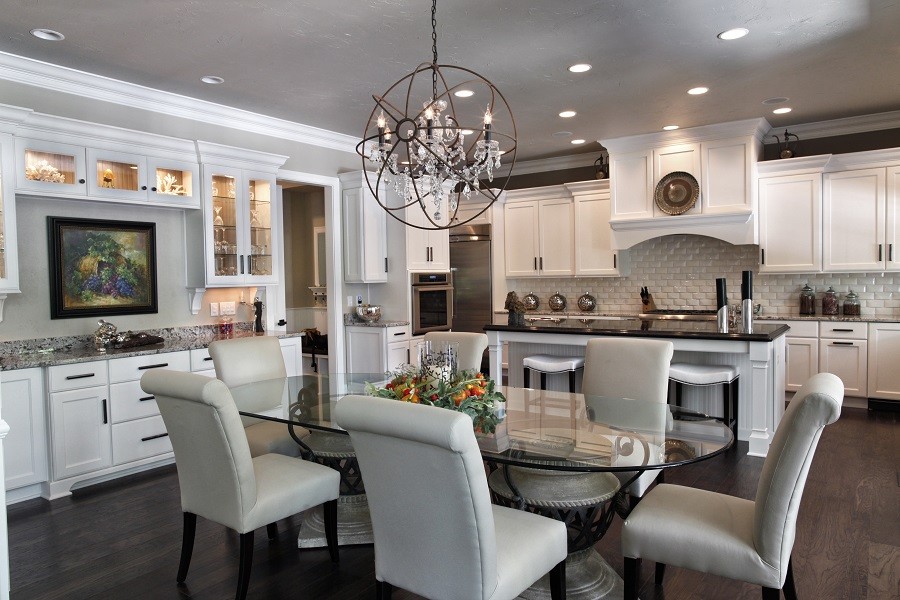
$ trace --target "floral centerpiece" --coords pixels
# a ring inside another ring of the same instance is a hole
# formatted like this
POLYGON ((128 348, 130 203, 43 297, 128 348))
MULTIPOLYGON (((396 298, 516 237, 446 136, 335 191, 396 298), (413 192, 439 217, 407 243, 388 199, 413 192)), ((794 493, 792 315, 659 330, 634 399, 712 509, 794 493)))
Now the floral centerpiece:
POLYGON ((505 403, 506 400, 502 393, 496 390, 494 381, 475 371, 462 371, 450 374, 448 377, 434 376, 434 372, 427 369, 418 369, 410 365, 405 365, 389 373, 390 380, 383 388, 371 383, 366 383, 366 393, 374 396, 430 405, 465 413, 472 418, 476 432, 493 433, 503 418, 503 412, 495 410, 495 402, 505 403))

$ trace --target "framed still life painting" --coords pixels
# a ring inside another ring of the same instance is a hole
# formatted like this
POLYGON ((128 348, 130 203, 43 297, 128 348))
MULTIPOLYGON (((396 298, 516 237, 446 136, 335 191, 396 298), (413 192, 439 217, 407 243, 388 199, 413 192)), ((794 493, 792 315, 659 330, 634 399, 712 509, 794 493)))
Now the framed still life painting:
POLYGON ((48 216, 48 228, 50 267, 51 319, 149 313, 158 313, 156 266, 155 223, 68 218, 48 216))

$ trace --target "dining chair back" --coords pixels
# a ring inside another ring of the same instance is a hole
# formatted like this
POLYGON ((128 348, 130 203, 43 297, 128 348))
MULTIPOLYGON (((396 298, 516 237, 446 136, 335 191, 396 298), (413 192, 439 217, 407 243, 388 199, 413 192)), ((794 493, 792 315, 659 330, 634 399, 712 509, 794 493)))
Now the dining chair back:
POLYGON ((337 560, 336 502, 340 476, 335 470, 305 461, 276 454, 268 454, 252 458, 238 411, 227 386, 220 380, 189 373, 156 369, 143 374, 141 388, 155 397, 173 447, 178 475, 184 519, 184 535, 178 583, 185 580, 190 562, 197 516, 212 520, 240 533, 241 558, 237 598, 246 597, 252 558, 254 530, 266 525, 271 538, 276 521, 324 503, 329 546, 333 560, 337 560))
POLYGON ((443 342, 458 342, 458 370, 480 371, 484 353, 488 346, 487 334, 470 332, 427 332, 424 336, 424 341, 443 342))
POLYGON ((777 428, 762 468, 754 501, 700 489, 663 484, 648 493, 623 524, 622 549, 625 559, 626 598, 638 598, 640 560, 645 558, 657 562, 656 583, 661 586, 665 565, 682 567, 763 586, 763 600, 779 598, 782 587, 788 600, 797 598, 791 563, 799 507, 812 460, 823 429, 839 418, 845 388, 838 377, 829 373, 820 373, 808 379, 792 399, 777 428))
MULTIPOLYGON (((592 396, 640 399, 666 404, 669 378, 669 367, 674 350, 672 342, 660 340, 613 337, 602 337, 588 340, 585 352, 585 364, 582 391, 586 397, 592 396)), ((658 469, 642 472, 627 488, 633 503, 644 495, 649 487, 662 474, 658 469)), ((634 478, 636 471, 614 473, 623 485, 634 478)))
MULTIPOLYGON (((279 340, 273 337, 251 336, 251 337, 217 340, 210 343, 208 349, 215 368, 217 377, 230 387, 234 387, 269 379, 277 379, 286 377, 287 373, 279 340)), ((294 457, 301 456, 302 448, 292 437, 284 424, 241 416, 252 457, 270 453, 276 453, 294 457)), ((294 426, 294 433, 301 438, 309 436, 309 430, 294 426)))
POLYGON ((442 408, 363 396, 346 396, 338 402, 334 415, 338 424, 349 432, 366 486, 374 535, 376 580, 380 598, 388 598, 392 585, 426 597, 465 600, 514 598, 550 570, 555 599, 564 597, 564 569, 566 554, 566 528, 562 522, 491 504, 483 463, 470 416, 442 408))

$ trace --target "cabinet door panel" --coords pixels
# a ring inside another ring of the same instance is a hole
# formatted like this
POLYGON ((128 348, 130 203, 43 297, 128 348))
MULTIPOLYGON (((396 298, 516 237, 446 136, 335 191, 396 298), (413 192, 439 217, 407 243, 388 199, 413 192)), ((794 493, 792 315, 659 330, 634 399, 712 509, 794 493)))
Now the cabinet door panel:
POLYGON ((575 204, 575 275, 613 276, 619 274, 617 254, 612 248, 612 237, 609 222, 611 214, 611 202, 610 197, 601 197, 586 199, 576 199, 575 204))
MULTIPOLYGON (((681 144, 654 150, 654 173, 653 184, 650 188, 651 197, 654 193, 656 184, 669 173, 676 172, 686 172, 694 176, 698 183, 701 181, 700 154, 700 144, 681 144)), ((683 214, 690 215, 698 214, 702 212, 703 197, 702 196, 694 206, 683 214)), ((659 217, 668 216, 654 204, 654 214, 659 217)), ((705 194, 705 190, 701 189, 701 196, 705 194)))
POLYGON ((650 151, 612 156, 610 166, 610 181, 613 204, 613 216, 617 219, 632 219, 649 218, 654 216, 652 197, 652 168, 650 151))
POLYGON ((750 211, 752 207, 752 150, 749 144, 741 139, 701 143, 701 168, 703 179, 701 190, 702 212, 705 214, 732 213, 744 210, 750 211))
POLYGON ((898 368, 898 357, 900 357, 900 323, 881 323, 869 325, 868 339, 869 343, 868 370, 868 397, 884 399, 900 400, 900 368, 898 368))
POLYGON ((886 229, 886 269, 890 271, 900 271, 900 166, 887 168, 886 229))
POLYGON ((785 390, 797 392, 809 378, 818 372, 819 358, 818 338, 786 338, 786 345, 787 351, 786 356, 787 366, 785 376, 785 390))
POLYGON ((107 388, 103 386, 55 393, 51 393, 51 441, 53 448, 53 470, 55 479, 60 479, 105 468, 112 464, 110 428, 108 413, 107 388), (104 406, 106 406, 106 417, 104 420, 104 406))
POLYGON ((15 143, 17 159, 16 164, 16 187, 20 190, 43 192, 51 194, 86 195, 87 189, 85 170, 85 147, 20 138, 16 138, 15 143))
POLYGON ((878 168, 826 174, 823 195, 823 268, 826 272, 871 271, 883 269, 885 256, 884 238, 885 222, 885 169, 878 168))
POLYGON ((821 174, 761 178, 759 182, 759 220, 760 247, 763 254, 760 266, 760 272, 819 272, 822 266, 821 217, 821 174))
POLYGON ((820 347, 820 371, 832 373, 838 376, 845 385, 845 396, 867 396, 867 342, 829 339, 821 339, 819 343, 820 347))
POLYGON ((10 426, 9 434, 3 439, 5 478, 6 490, 45 481, 48 477, 47 446, 42 376, 42 370, 38 368, 4 373, 1 388, 3 418, 10 426))
POLYGON ((574 274, 574 203, 569 199, 541 201, 539 205, 539 238, 540 242, 539 269, 542 276, 562 276, 574 274))
POLYGON ((522 202, 524 203, 506 204, 505 209, 505 246, 506 276, 511 277, 533 276, 537 274, 536 260, 539 255, 538 238, 536 228, 538 217, 538 206, 536 202, 522 202))

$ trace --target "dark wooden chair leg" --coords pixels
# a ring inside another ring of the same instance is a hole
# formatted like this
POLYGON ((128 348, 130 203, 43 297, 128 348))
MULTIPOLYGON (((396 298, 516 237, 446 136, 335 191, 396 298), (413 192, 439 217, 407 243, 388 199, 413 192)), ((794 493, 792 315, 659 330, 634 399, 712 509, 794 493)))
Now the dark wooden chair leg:
POLYGON ((390 583, 380 581, 376 580, 376 600, 390 600, 392 592, 392 587, 390 583))
POLYGON ((798 600, 797 592, 793 575, 792 560, 789 559, 785 584, 783 588, 784 595, 786 600, 798 600))
POLYGON ((550 584, 551 600, 565 600, 566 596, 566 559, 557 564, 550 572, 550 584))
POLYGON ((525 369, 524 367, 524 377, 523 381, 525 389, 530 387, 530 369, 526 367, 525 369))
POLYGON ((272 522, 266 526, 267 536, 269 540, 275 540, 278 534, 278 530, 277 523, 272 522))
POLYGON ((763 600, 780 600, 781 596, 780 590, 776 588, 762 587, 762 596, 763 600))
POLYGON ((576 381, 576 371, 572 370, 573 371, 569 371, 569 377, 568 375, 569 383, 569 393, 575 393, 576 381))
POLYGON ((194 541, 195 536, 197 516, 193 513, 183 512, 183 537, 180 561, 176 581, 181 584, 185 581, 191 560, 194 541))
POLYGON ((240 552, 238 582, 235 600, 245 600, 248 592, 253 553, 254 532, 251 531, 246 533, 240 534, 240 552))
POLYGON ((665 573, 666 564, 664 563, 657 562, 655 568, 655 585, 660 587, 663 583, 665 573))
POLYGON ((338 541, 337 512, 337 499, 325 502, 323 506, 324 516, 325 531, 327 543, 332 562, 336 563, 339 562, 338 541))
POLYGON ((547 388, 546 381, 547 377, 547 373, 541 372, 540 375, 540 389, 542 390, 546 390, 547 388))
POLYGON ((638 600, 638 595, 640 580, 640 575, 641 559, 636 558, 624 557, 624 600, 638 600))
POLYGON ((675 400, 675 405, 680 408, 682 404, 683 384, 676 381, 674 384, 675 400))

